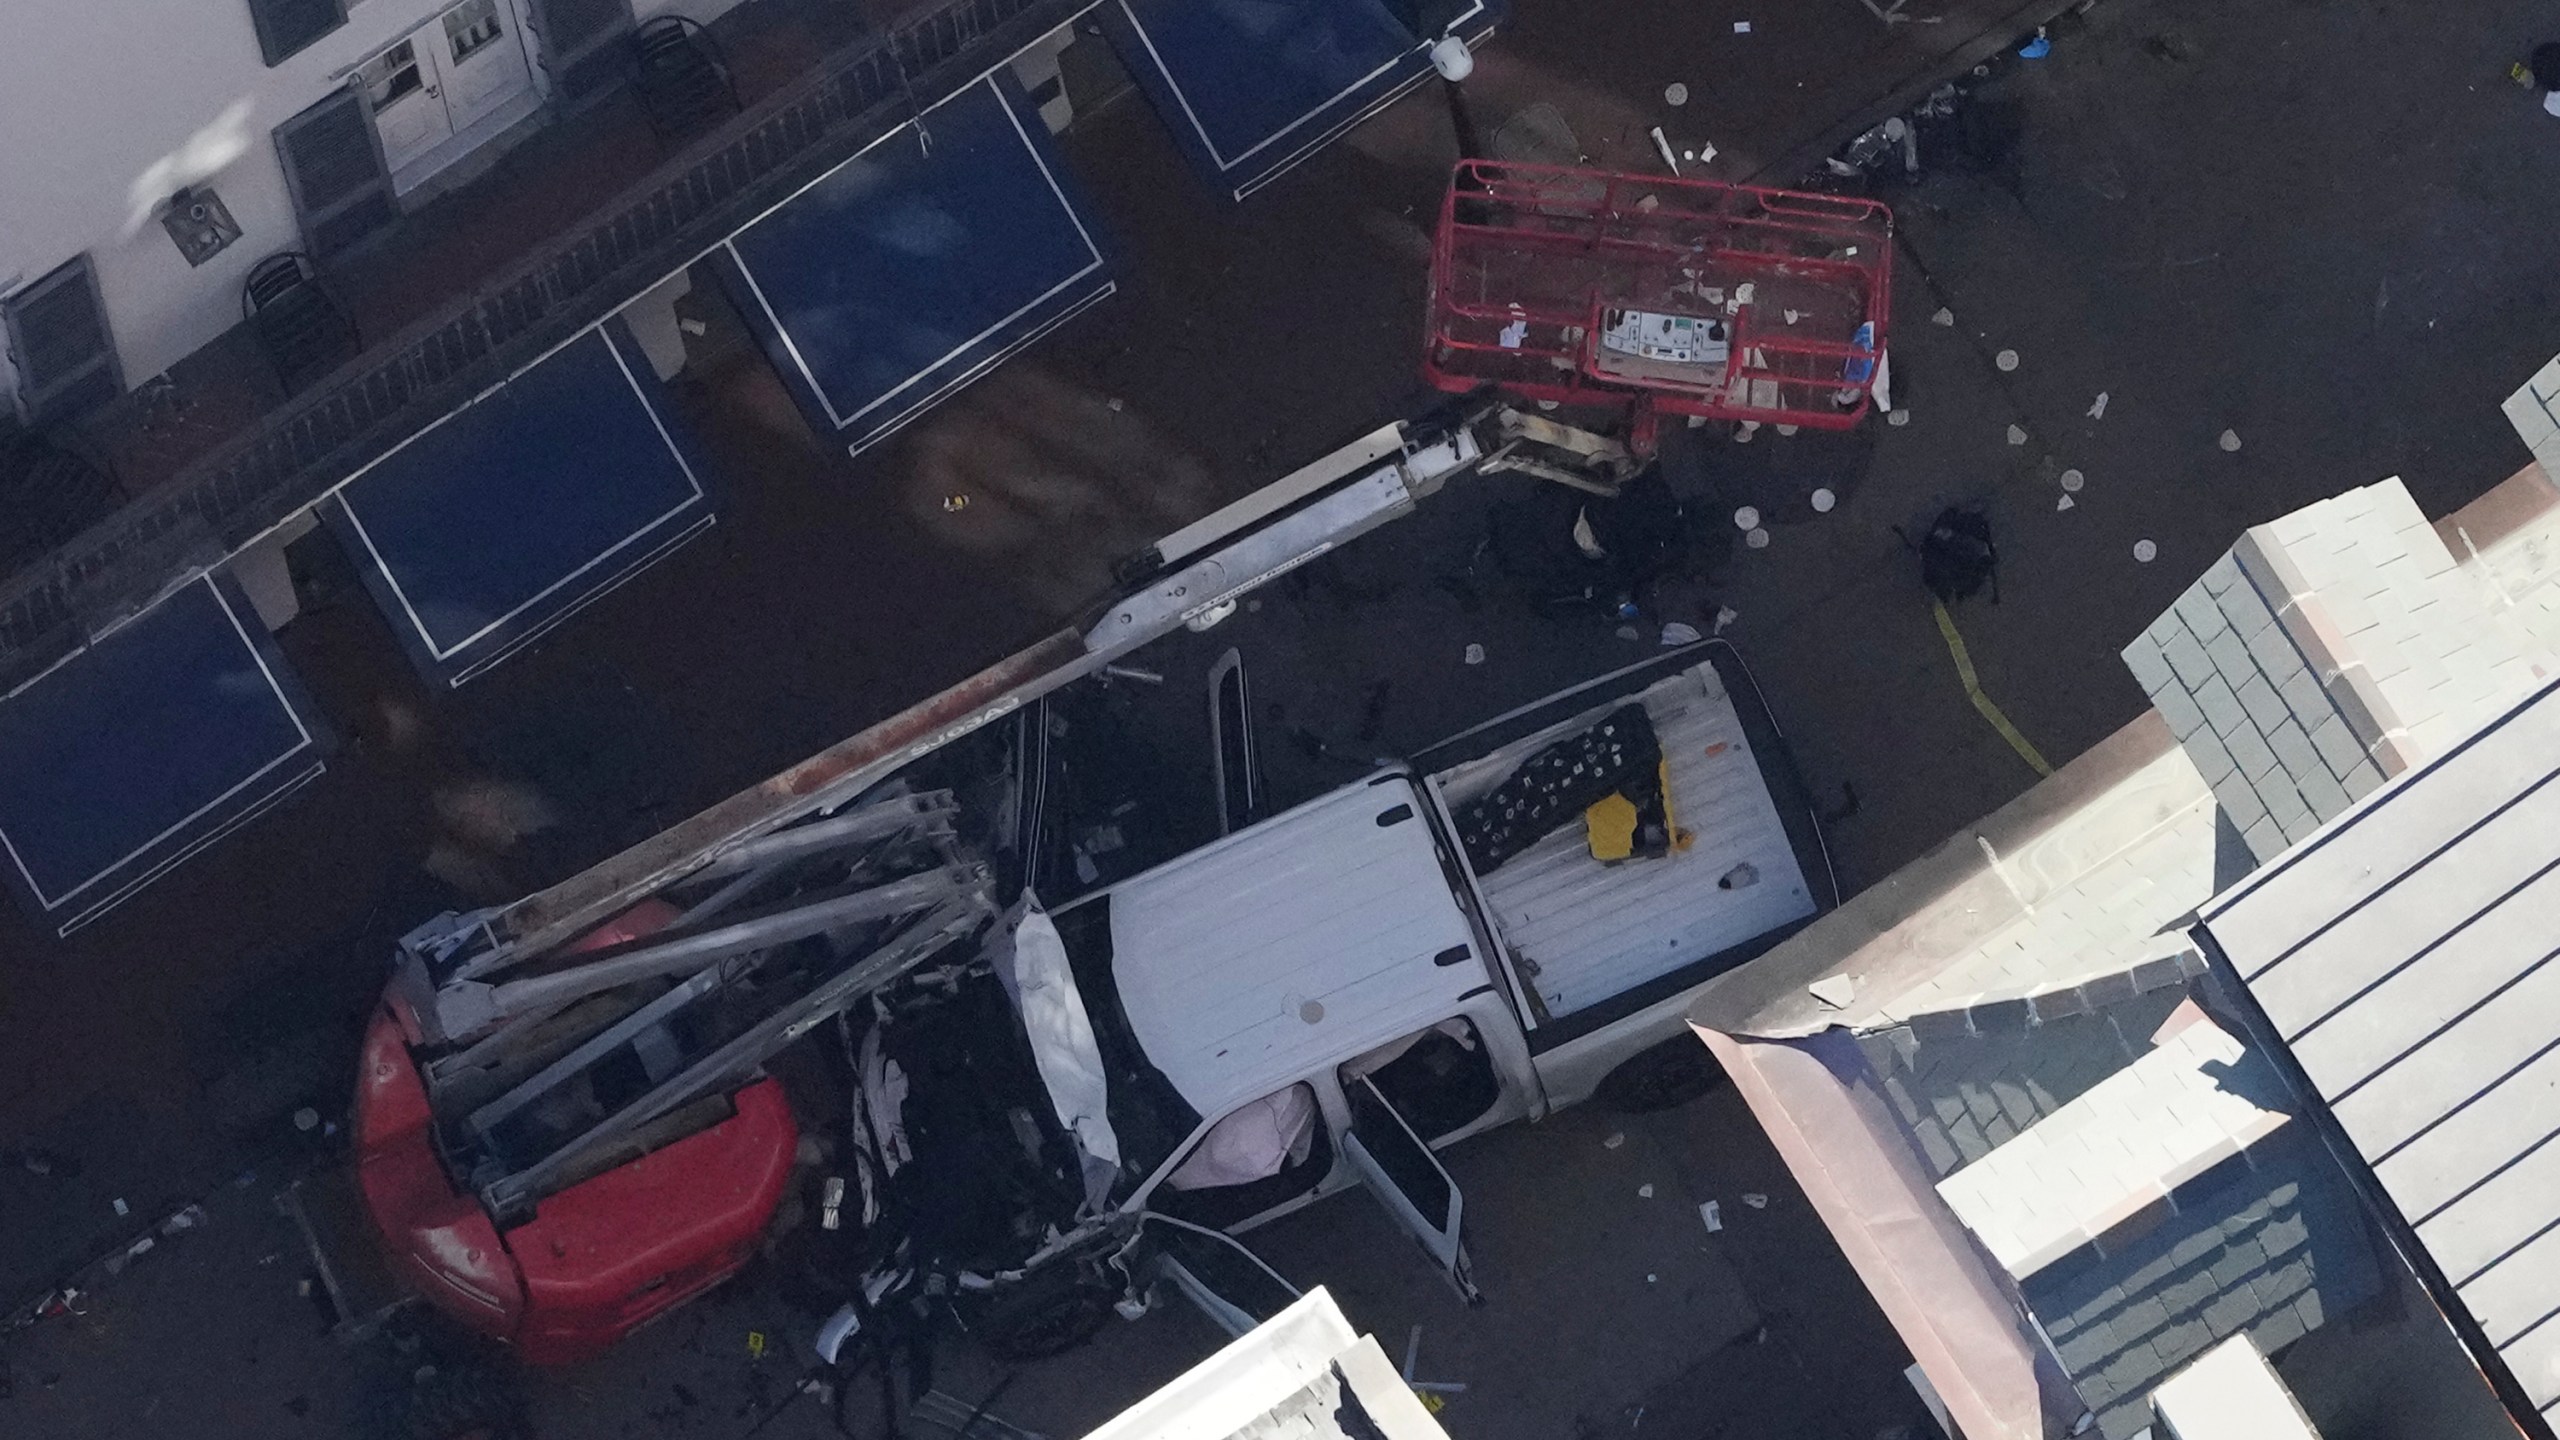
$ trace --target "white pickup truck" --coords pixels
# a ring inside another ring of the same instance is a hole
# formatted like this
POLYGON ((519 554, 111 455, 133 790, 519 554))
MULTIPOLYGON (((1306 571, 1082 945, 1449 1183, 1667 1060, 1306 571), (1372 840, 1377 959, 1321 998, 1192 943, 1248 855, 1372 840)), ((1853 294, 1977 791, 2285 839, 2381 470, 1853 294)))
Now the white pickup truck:
MULTIPOLYGON (((1484 1130, 1593 1097, 1635 1110, 1678 1102, 1713 1083, 1712 1062, 1680 1020, 1693 989, 1781 940, 1837 902, 1813 808, 1747 671, 1731 646, 1712 640, 1599 679, 1480 726, 1415 757, 1058 908, 1052 942, 1031 922, 1017 929, 1008 978, 1033 1061, 1048 1102, 1036 1128, 1074 1148, 1083 1194, 1026 1231, 1037 1254, 1003 1271, 1018 1278, 1102 1228, 1128 1233, 1152 1216, 1189 1235, 1248 1229, 1356 1184, 1366 1185, 1470 1300, 1477 1298, 1462 1231, 1464 1200, 1432 1151, 1484 1130), (1602 862, 1576 796, 1514 827, 1498 864, 1469 856, 1469 817, 1543 752, 1563 753, 1635 703, 1659 746, 1670 832, 1654 857, 1602 862)), ((936 1085, 891 1068, 949 1068, 950 1030, 864 1049, 872 1146, 928 1164, 893 1115, 936 1085)), ((1091 1285, 1078 1315, 1065 1290, 1049 1286, 995 1328, 1020 1327, 1030 1354, 1098 1315, 1091 1285)), ((946 1158, 935 1196, 909 1201, 939 1224, 987 1196, 984 1154, 946 1158)), ((1001 1111, 1004 1065, 979 1063, 967 1071, 976 1102, 1001 1111)), ((1203 1259, 1196 1245, 1172 1275, 1198 1299, 1203 1259)), ((1030 1154, 1043 1149, 1018 1105, 1010 1126, 1030 1154)), ((1271 1307, 1234 1303, 1235 1326, 1271 1307)), ((902 1029, 885 1007, 875 1037, 902 1029)))

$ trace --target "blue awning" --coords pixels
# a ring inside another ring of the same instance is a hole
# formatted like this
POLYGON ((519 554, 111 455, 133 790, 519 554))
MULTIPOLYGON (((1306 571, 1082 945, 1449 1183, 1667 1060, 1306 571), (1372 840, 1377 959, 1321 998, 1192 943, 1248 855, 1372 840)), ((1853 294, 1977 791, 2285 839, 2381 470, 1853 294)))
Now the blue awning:
MULTIPOLYGON (((1100 11, 1106 35, 1187 156, 1219 191, 1240 201, 1431 75, 1429 44, 1381 0, 1109 0, 1100 11)), ((1459 11, 1451 29, 1473 38, 1492 28, 1503 0, 1474 0, 1459 11)))
POLYGON ((181 588, 0 701, 0 842, 7 883, 42 921, 66 935, 322 773, 325 731, 252 610, 228 583, 204 577, 181 588))
POLYGON ((858 453, 1115 288, 1096 237, 1071 196, 1040 119, 1002 71, 962 90, 852 158, 738 232, 714 257, 749 323, 817 429, 841 434, 858 453))
POLYGON ((620 320, 581 334, 357 474, 323 508, 403 642, 429 676, 457 686, 510 655, 714 522, 703 469, 668 408, 655 374, 620 320))

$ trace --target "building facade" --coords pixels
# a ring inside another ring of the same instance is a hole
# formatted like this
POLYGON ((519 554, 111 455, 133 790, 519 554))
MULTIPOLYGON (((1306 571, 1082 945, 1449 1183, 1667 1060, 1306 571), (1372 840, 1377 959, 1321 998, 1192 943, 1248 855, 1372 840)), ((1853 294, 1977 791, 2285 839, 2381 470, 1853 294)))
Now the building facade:
POLYGON ((662 13, 708 21, 737 0, 208 0, 176 6, 141 0, 32 0, 14 11, 13 41, 0 55, 0 99, 15 136, 0 152, 0 309, 8 328, 0 379, 22 419, 39 423, 83 411, 158 374, 241 320, 243 283, 254 266, 281 251, 326 256, 363 241, 457 176, 475 172, 513 141, 621 80, 633 30, 662 13))

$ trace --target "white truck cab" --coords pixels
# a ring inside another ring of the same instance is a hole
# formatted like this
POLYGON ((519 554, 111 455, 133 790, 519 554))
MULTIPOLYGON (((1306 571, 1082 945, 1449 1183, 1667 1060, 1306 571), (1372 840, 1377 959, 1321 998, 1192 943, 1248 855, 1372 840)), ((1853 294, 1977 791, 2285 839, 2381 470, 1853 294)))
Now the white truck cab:
POLYGON ((1679 1019, 1694 988, 1780 940, 1836 902, 1836 889, 1809 802, 1737 654, 1713 640, 1526 707, 1389 768, 1063 907, 1054 916, 1101 1054, 1122 1167, 1118 1206, 1232 1231, 1256 1225, 1363 1182, 1469 1300, 1477 1297, 1461 1232, 1464 1199, 1432 1152, 1482 1130, 1585 1100, 1607 1083, 1628 1108, 1685 1098, 1713 1076, 1679 1019), (1470 856, 1462 818, 1543 751, 1583 734, 1629 704, 1640 704, 1659 745, 1674 843, 1658 857, 1600 861, 1578 813, 1494 862, 1470 856))

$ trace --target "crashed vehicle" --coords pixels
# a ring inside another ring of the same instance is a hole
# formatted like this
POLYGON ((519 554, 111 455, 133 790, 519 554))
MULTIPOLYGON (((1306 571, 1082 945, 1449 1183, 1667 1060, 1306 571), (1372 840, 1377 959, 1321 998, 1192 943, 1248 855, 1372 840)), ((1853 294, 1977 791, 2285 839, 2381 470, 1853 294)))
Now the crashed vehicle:
MULTIPOLYGON (((1475 1298, 1459 1193, 1433 1152, 1485 1129, 1597 1096, 1630 1109, 1672 1103, 1712 1083, 1711 1061, 1680 1029, 1688 993, 1837 903, 1813 810, 1740 657, 1720 640, 1690 646, 1527 707, 1276 815, 1235 806, 1230 832, 1139 874, 1090 876, 1052 820, 1051 698, 1169 628, 1216 622, 1244 591, 1396 515, 1506 442, 1489 411, 1384 429, 1165 541, 1112 609, 547 891, 498 909, 442 916, 408 935, 361 1055, 350 1172, 289 1193, 340 1312, 354 1319, 417 1299, 538 1364, 581 1361, 771 1253, 798 1301, 829 1320, 820 1349, 954 1318, 1000 1355, 1050 1354, 1176 1290, 1240 1334, 1295 1294, 1230 1235, 1359 1184, 1403 1224, 1463 1297, 1475 1298)), ((1251 747, 1219 745, 1220 796, 1252 795, 1251 747)))
POLYGON ((1469 1302, 1479 1298, 1463 1233, 1463 1197, 1434 1152, 1480 1131, 1592 1098, 1637 1111, 1689 1099, 1716 1078, 1680 1021, 1689 993, 1837 903, 1815 817, 1738 654, 1713 640, 1556 696, 1048 912, 1026 893, 975 962, 921 974, 875 995, 845 1026, 861 1099, 849 1121, 864 1301, 838 1313, 836 1334, 863 1325, 866 1303, 916 1284, 984 1300, 975 1328, 1001 1354, 1028 1358, 1081 1340, 1111 1312, 1143 1309, 1153 1281, 1166 1281, 1240 1334, 1292 1293, 1220 1232, 1242 1232, 1351 1186, 1365 1187, 1469 1302))

